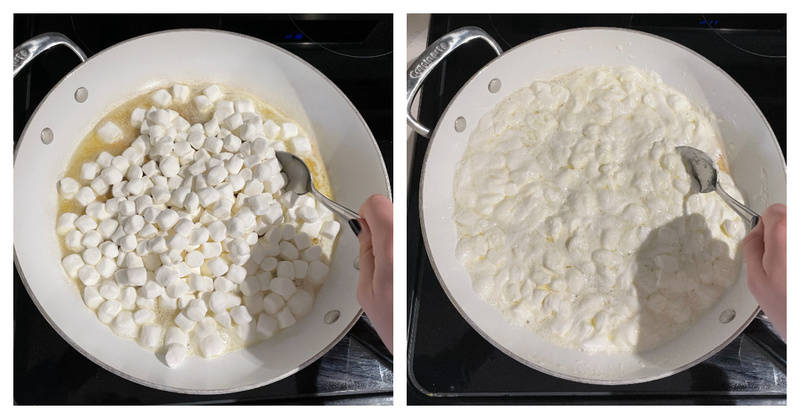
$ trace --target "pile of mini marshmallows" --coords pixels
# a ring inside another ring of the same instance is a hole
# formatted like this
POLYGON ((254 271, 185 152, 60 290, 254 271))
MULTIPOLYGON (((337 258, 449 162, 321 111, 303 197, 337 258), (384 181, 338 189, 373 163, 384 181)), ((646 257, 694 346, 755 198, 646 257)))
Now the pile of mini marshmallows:
MULTIPOLYGON (((67 212, 59 215, 56 228, 70 252, 61 262, 66 273, 83 284, 82 296, 86 305, 118 335, 131 338, 149 350, 164 350, 167 365, 174 368, 183 362, 192 347, 205 357, 216 357, 231 349, 231 336, 237 335, 244 343, 266 338, 292 325, 311 310, 315 293, 327 277, 330 252, 340 227, 329 210, 309 196, 280 191, 286 181, 274 152, 281 149, 306 157, 312 152, 309 139, 299 135, 297 125, 261 119, 250 100, 224 101, 222 90, 214 84, 192 99, 192 103, 208 122, 192 125, 168 106, 189 101, 190 88, 176 84, 171 90, 161 89, 151 95, 151 109, 135 108, 129 120, 141 133, 118 157, 105 152, 80 167, 80 179, 64 178, 57 183, 61 197, 74 200, 84 209, 82 214, 67 212)), ((100 140, 108 144, 124 140, 121 128, 107 120, 95 131, 100 140)))

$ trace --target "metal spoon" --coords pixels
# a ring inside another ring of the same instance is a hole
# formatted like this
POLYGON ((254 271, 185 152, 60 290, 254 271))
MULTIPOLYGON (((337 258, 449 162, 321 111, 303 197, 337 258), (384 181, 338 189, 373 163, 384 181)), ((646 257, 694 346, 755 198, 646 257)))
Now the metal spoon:
POLYGON ((330 199, 318 191, 314 186, 310 172, 306 164, 298 157, 288 152, 276 151, 276 156, 282 167, 282 171, 287 175, 287 183, 283 189, 288 191, 292 191, 300 195, 310 192, 317 200, 346 221, 356 236, 360 233, 361 227, 357 213, 341 205, 330 199))
POLYGON ((687 146, 679 146, 675 148, 682 157, 686 165, 687 170, 690 176, 696 180, 700 188, 701 193, 716 191, 729 206, 740 216, 747 222, 750 230, 757 226, 759 219, 759 215, 755 212, 726 193, 719 184, 717 180, 717 171, 710 157, 704 152, 695 148, 687 146))

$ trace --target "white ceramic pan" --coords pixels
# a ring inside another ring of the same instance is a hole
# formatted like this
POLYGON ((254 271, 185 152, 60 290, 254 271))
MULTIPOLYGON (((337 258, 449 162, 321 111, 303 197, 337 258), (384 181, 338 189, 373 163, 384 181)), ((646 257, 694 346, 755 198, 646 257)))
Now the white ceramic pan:
MULTIPOLYGON (((362 311, 356 299, 357 271, 353 264, 358 254, 358 242, 348 229, 342 229, 327 281, 321 289, 310 314, 297 324, 264 342, 213 360, 191 357, 177 369, 169 369, 164 363, 132 341, 117 337, 84 306, 77 290, 60 267, 61 254, 54 231, 58 196, 55 187, 77 145, 107 111, 154 86, 172 81, 213 82, 248 91, 303 125, 318 141, 336 200, 355 209, 372 193, 389 195, 389 183, 378 146, 362 117, 340 90, 312 66, 291 54, 268 43, 238 34, 208 30, 181 30, 151 34, 122 42, 94 56, 67 75, 44 99, 28 123, 17 145, 14 170, 14 238, 15 260, 29 294, 45 318, 61 336, 86 357, 118 375, 147 386, 175 392, 209 394, 241 391, 268 384, 290 375, 319 358, 345 335, 362 311)), ((33 58, 37 52, 50 46, 51 37, 24 44, 27 51, 15 49, 15 66, 33 58)), ((63 37, 54 41, 69 44, 63 37)))
MULTIPOLYGON (((593 384, 621 384, 643 382, 668 376, 697 364, 725 346, 745 328, 758 312, 757 303, 748 291, 744 269, 740 269, 737 281, 699 321, 678 337, 648 352, 622 355, 593 354, 557 347, 528 330, 509 325, 497 310, 481 299, 472 289, 468 273, 456 258, 457 231, 453 219, 453 175, 477 121, 507 95, 537 80, 547 80, 581 67, 595 65, 632 65, 659 73, 666 83, 685 93, 693 102, 708 106, 717 116, 734 180, 753 209, 760 213, 770 203, 785 202, 786 184, 784 160, 771 128, 753 101, 731 77, 697 53, 663 38, 636 31, 606 28, 591 28, 563 31, 536 38, 505 52, 482 30, 472 27, 458 30, 437 40, 409 67, 407 96, 409 104, 424 78, 449 52, 471 39, 481 39, 489 43, 500 56, 485 66, 464 85, 447 107, 433 131, 422 170, 420 193, 420 213, 425 245, 440 283, 454 305, 475 330, 500 350, 527 366, 558 377, 593 384)), ((429 131, 409 115, 409 124, 426 136, 429 131)))

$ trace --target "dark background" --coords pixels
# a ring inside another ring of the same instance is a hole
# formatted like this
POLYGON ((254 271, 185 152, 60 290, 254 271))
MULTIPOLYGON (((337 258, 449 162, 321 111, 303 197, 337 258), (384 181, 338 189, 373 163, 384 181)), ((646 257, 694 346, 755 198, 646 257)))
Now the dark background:
MULTIPOLYGON (((716 355, 692 368, 667 378, 643 384, 622 386, 601 386, 576 383, 540 373, 521 364, 501 352, 485 340, 464 321, 443 291, 433 271, 423 244, 419 221, 419 184, 421 167, 428 140, 416 134, 409 181, 408 224, 408 369, 407 400, 411 404, 786 404, 785 344, 771 332, 771 325, 763 319, 756 319, 746 331, 716 355)), ((721 15, 717 14, 653 15, 645 14, 553 15, 431 15, 428 45, 443 35, 460 27, 472 25, 483 29, 506 50, 538 36, 565 29, 596 26, 629 28, 662 36, 690 48, 720 67, 737 81, 754 100, 769 122, 785 155, 786 141, 786 15, 721 15)), ((476 41, 464 45, 445 59, 428 77, 421 91, 419 120, 433 131, 439 117, 454 96, 470 77, 496 56, 487 43, 476 41)))
MULTIPOLYGON (((101 368, 82 356, 58 336, 34 306, 15 268, 14 277, 14 399, 16 404, 78 404, 223 403, 286 403, 335 404, 392 403, 391 359, 364 316, 345 338, 321 359, 292 376, 268 386, 244 392, 218 396, 195 396, 175 394, 151 389, 123 379, 101 368)), ((139 15, 38 15, 16 14, 14 18, 14 46, 44 32, 60 32, 78 44, 89 57, 121 41, 147 33, 178 28, 208 28, 242 33, 273 43, 300 57, 322 72, 341 89, 364 117, 379 145, 391 180, 392 166, 392 78, 392 15, 139 15)), ((65 47, 56 47, 42 54, 14 78, 14 143, 38 104, 55 84, 80 63, 77 57, 65 47)))

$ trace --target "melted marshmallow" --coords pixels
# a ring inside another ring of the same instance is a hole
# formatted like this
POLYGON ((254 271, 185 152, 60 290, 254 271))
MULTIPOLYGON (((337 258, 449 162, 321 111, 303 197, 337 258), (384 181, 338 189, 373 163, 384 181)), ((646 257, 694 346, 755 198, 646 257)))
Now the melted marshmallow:
MULTIPOLYGON (((538 81, 511 94, 481 119, 456 170, 454 187, 456 220, 459 238, 456 254, 470 273, 474 290, 514 324, 530 328, 558 345, 589 351, 612 352, 644 351, 687 329, 735 280, 739 265, 736 250, 745 233, 744 222, 715 194, 699 194, 674 147, 686 144, 707 152, 716 162, 725 162, 713 116, 694 105, 684 95, 664 84, 658 75, 633 68, 594 67, 581 69, 548 82, 538 81)), ((729 176, 720 171, 719 181, 734 198, 742 199, 729 176)))

